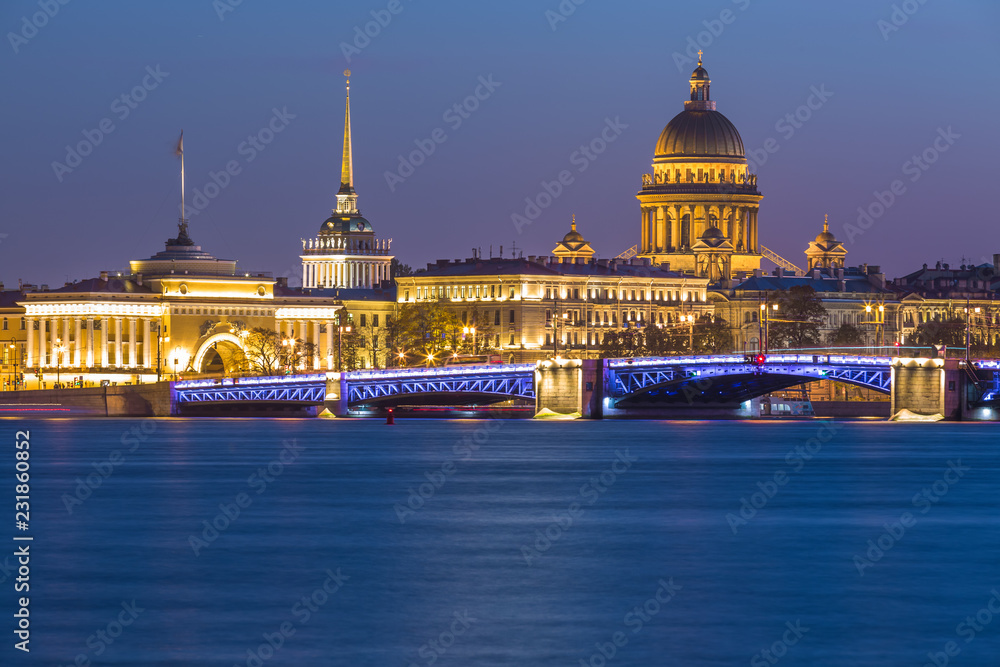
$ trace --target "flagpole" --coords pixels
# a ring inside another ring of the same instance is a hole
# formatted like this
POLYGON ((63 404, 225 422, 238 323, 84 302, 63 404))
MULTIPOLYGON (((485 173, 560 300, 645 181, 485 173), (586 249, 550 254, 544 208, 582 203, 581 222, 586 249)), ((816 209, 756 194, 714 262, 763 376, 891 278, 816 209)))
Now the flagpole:
POLYGON ((180 146, 181 168, 181 179, 182 201, 182 217, 181 215, 182 222, 186 220, 185 209, 185 173, 184 162, 183 139, 183 129, 181 133, 180 146))

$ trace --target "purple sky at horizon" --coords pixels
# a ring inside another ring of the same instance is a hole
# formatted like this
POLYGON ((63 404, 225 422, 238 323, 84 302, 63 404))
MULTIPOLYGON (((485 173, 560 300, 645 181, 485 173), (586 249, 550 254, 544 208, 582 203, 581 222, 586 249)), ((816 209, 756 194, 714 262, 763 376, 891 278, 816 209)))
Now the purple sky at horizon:
POLYGON ((440 258, 466 258, 476 249, 548 255, 575 213, 579 229, 601 257, 612 257, 639 241, 638 192, 663 126, 681 110, 699 39, 718 109, 736 125, 759 175, 761 243, 797 264, 829 213, 832 230, 849 250, 848 265, 879 264, 891 279, 935 262, 990 261, 1000 249, 989 181, 1000 132, 997 128, 1000 6, 987 0, 809 3, 726 0, 691 3, 518 0, 481 6, 452 1, 419 2, 375 0, 341 5, 304 0, 274 6, 226 0, 180 0, 162 6, 114 0, 100 3, 12 0, 0 6, 0 80, 5 91, 4 160, 0 169, 0 281, 57 284, 127 267, 128 260, 150 256, 177 233, 180 167, 171 150, 184 128, 191 237, 217 257, 238 259, 243 269, 298 277, 300 238, 311 238, 330 214, 339 184, 345 67, 351 68, 355 182, 362 212, 403 262, 419 268, 440 258), (512 220, 566 169, 573 179, 533 223, 518 230, 512 220), (385 176, 433 136, 446 137, 403 182, 385 176), (577 152, 600 135, 610 120, 621 132, 592 160, 577 152), (386 25, 346 59, 343 46, 378 17, 386 25), (75 166, 67 162, 67 147, 94 140, 97 146, 75 166), (479 107, 462 117, 450 110, 480 87, 479 107), (281 129, 260 149, 247 140, 269 126, 281 129), (50 4, 59 10, 34 30, 30 20, 50 4), (203 197, 214 175, 223 184, 214 198, 203 197), (859 208, 876 213, 884 213, 859 225, 859 208), (141 86, 139 102, 120 98, 141 86), (556 21, 560 6, 576 10, 556 21), (230 162, 235 175, 220 177, 230 162))

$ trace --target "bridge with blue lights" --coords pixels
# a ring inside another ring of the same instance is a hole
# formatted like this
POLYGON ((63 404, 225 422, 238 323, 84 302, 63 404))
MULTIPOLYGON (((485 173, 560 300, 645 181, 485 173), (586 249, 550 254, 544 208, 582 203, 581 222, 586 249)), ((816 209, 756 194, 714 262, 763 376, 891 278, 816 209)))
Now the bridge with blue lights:
MULTIPOLYGON (((483 365, 434 368, 403 368, 347 372, 175 382, 172 390, 180 413, 191 407, 243 405, 329 406, 333 399, 343 410, 411 405, 487 405, 508 400, 528 404, 536 402, 538 375, 549 362, 534 364, 483 365)), ((738 355, 709 355, 651 358, 607 359, 600 362, 598 374, 590 384, 596 384, 606 407, 622 409, 678 405, 733 405, 798 384, 825 379, 852 384, 888 394, 893 391, 893 358, 884 356, 789 354, 771 354, 757 357, 738 355)), ((966 371, 977 390, 976 405, 1000 407, 1000 361, 976 361, 966 371)))

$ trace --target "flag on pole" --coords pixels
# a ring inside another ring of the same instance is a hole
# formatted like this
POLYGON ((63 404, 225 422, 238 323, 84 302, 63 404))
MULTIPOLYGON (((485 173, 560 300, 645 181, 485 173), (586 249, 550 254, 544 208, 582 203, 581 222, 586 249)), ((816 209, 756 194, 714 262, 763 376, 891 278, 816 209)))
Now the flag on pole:
POLYGON ((178 158, 183 156, 183 131, 182 129, 179 140, 175 149, 175 154, 178 158))

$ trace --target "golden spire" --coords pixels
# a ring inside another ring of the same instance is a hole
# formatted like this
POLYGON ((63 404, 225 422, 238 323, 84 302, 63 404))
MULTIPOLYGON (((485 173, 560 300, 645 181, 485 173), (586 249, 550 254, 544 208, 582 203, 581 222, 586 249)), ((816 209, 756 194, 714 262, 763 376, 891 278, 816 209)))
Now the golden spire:
POLYGON ((572 215, 571 229, 572 231, 576 231, 575 214, 572 215))
POLYGON ((353 164, 352 160, 350 110, 350 100, 349 96, 350 86, 350 82, 349 78, 351 74, 350 70, 346 69, 343 75, 347 77, 346 88, 347 92, 345 118, 341 181, 340 193, 353 193, 353 164))
POLYGON ((824 219, 824 232, 828 232, 829 230, 828 218, 828 214, 825 214, 824 219))

